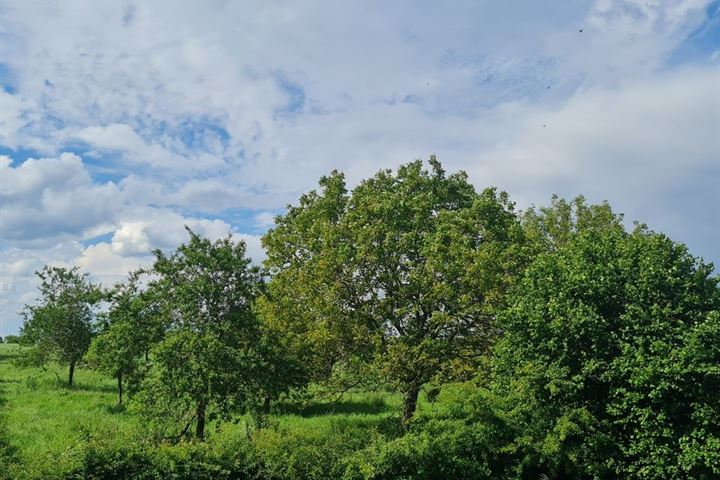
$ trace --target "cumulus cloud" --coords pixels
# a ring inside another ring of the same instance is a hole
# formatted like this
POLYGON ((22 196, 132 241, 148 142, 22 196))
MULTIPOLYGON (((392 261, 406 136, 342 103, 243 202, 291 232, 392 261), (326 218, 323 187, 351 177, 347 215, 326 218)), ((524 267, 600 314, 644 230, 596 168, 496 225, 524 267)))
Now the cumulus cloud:
POLYGON ((73 264, 79 266, 83 271, 91 273, 94 280, 99 282, 107 286, 125 279, 129 272, 151 263, 151 258, 148 256, 133 256, 121 255, 116 252, 111 244, 105 243, 98 244, 89 246, 82 251, 81 255, 73 259, 73 264))
POLYGON ((260 229, 266 229, 274 225, 275 214, 267 211, 257 213, 254 218, 255 222, 255 226, 260 229))
POLYGON ((83 128, 76 133, 75 137, 101 149, 122 150, 127 150, 136 151, 145 147, 145 143, 129 125, 116 123, 105 126, 95 126, 83 128))
POLYGON ((115 232, 112 238, 111 247, 112 252, 121 256, 137 255, 139 254, 144 255, 151 251, 150 240, 144 230, 145 224, 142 222, 128 222, 121 225, 115 232))
POLYGON ((122 205, 119 191, 114 183, 98 184, 93 182, 79 157, 70 153, 63 153, 57 158, 29 159, 15 167, 7 156, 0 158, 0 236, 12 245, 23 245, 48 246, 63 238, 82 237, 84 232, 104 222, 111 221, 118 213, 122 205))
POLYGON ((584 194, 594 201, 607 200, 630 219, 648 223, 652 227, 690 245, 694 251, 709 260, 717 260, 717 246, 720 242, 720 230, 715 225, 720 212, 720 162, 720 137, 717 133, 720 122, 720 102, 717 71, 711 67, 684 70, 647 79, 635 79, 615 88, 591 88, 573 95, 562 107, 555 110, 539 109, 529 106, 519 107, 513 129, 499 121, 498 128, 513 132, 504 136, 504 141, 480 155, 475 163, 467 166, 473 180, 497 184, 509 190, 520 204, 545 203, 549 191, 568 196, 584 194))

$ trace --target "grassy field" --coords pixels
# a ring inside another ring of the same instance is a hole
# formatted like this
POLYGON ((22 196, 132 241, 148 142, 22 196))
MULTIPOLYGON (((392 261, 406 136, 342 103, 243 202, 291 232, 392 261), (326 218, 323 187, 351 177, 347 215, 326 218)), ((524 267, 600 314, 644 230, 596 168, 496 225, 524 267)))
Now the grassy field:
POLYGON ((8 440, 25 464, 39 464, 51 462, 75 442, 90 434, 95 435, 121 434, 131 435, 139 430, 138 421, 124 410, 115 408, 116 395, 113 381, 100 373, 80 368, 76 373, 76 384, 71 390, 64 385, 68 369, 56 364, 48 365, 45 370, 36 367, 22 368, 13 363, 21 348, 12 344, 0 344, 0 379, 4 401, 4 421, 8 440))
MULTIPOLYGON (((66 455, 71 455, 74 448, 87 438, 122 438, 133 443, 144 437, 143 424, 128 409, 116 407, 115 381, 101 373, 81 367, 76 370, 75 384, 71 389, 66 386, 67 367, 56 364, 48 365, 45 369, 18 366, 15 362, 22 348, 11 344, 0 344, 0 402, 2 414, 0 418, 10 450, 22 464, 22 471, 31 476, 43 471, 66 455)), ((323 437, 327 434, 346 430, 390 433, 397 425, 401 400, 399 396, 385 393, 356 393, 345 393, 341 399, 333 401, 314 400, 303 404, 284 403, 277 405, 269 419, 271 430, 284 432, 280 437, 294 435, 323 437)), ((243 417, 237 423, 209 424, 208 443, 226 441, 239 437, 247 437, 249 419, 243 417)), ((429 403, 421 402, 420 408, 431 408, 429 403)), ((278 441, 266 436, 265 441, 278 441)))

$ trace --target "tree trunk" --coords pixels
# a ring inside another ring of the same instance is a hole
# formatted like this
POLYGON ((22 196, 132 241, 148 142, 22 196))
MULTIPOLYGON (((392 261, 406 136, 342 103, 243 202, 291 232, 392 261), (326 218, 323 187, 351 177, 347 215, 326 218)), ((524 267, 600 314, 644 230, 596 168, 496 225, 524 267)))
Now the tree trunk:
POLYGON ((418 385, 412 384, 407 390, 404 394, 404 401, 402 421, 403 428, 407 428, 408 424, 414 413, 416 409, 419 392, 420 389, 418 385))
POLYGON ((118 395, 118 405, 122 405, 123 398, 123 389, 122 376, 122 372, 119 372, 117 377, 118 395))
POLYGON ((270 395, 266 395, 264 399, 263 408, 262 407, 263 414, 268 414, 270 413, 271 403, 272 400, 270 395))
POLYGON ((73 380, 75 367, 76 361, 74 360, 70 362, 69 373, 68 382, 68 386, 71 387, 73 386, 73 380))
POLYGON ((205 400, 200 400, 197 405, 196 412, 196 421, 197 419, 196 428, 196 437, 200 439, 204 438, 206 407, 205 400))

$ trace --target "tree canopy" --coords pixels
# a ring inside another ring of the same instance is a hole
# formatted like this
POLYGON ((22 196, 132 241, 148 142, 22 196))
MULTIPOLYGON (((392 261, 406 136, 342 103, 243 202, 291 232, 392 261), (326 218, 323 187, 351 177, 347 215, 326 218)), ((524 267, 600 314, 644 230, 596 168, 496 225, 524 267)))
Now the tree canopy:
POLYGON ((720 358, 720 291, 712 267, 689 254, 686 247, 641 226, 627 234, 620 226, 619 217, 605 216, 604 225, 587 228, 574 221, 574 233, 546 254, 539 255, 526 272, 500 322, 505 334, 495 349, 495 394, 511 400, 508 415, 518 422, 515 446, 524 456, 521 462, 534 466, 536 475, 550 472, 557 477, 592 478, 710 478, 719 471, 709 460, 720 456, 720 358))
POLYGON ((404 419, 408 420, 414 411, 420 386, 434 379, 456 378, 472 370, 494 333, 492 321, 514 272, 523 264, 522 230, 507 195, 488 188, 478 194, 462 172, 448 175, 433 156, 430 171, 424 169, 421 160, 401 166, 396 173, 384 169, 348 193, 343 175, 336 172, 320 180, 321 191, 303 195, 297 207, 290 207, 287 214, 277 218, 276 226, 262 239, 268 253, 267 265, 272 276, 267 299, 273 320, 284 325, 286 330, 315 343, 308 349, 321 357, 315 363, 324 374, 356 357, 370 359, 384 379, 405 395, 404 419))
POLYGON ((250 265, 244 242, 234 240, 230 237, 214 241, 201 237, 188 229, 190 240, 168 255, 156 249, 152 273, 156 277, 150 284, 149 289, 160 303, 166 323, 164 336, 151 350, 152 366, 142 394, 149 412, 158 413, 158 408, 177 421, 189 424, 194 421, 196 437, 203 438, 208 415, 224 415, 247 406, 249 402, 256 401, 263 384, 259 367, 262 363, 256 346, 259 342, 260 329, 252 308, 254 298, 258 295, 262 281, 259 269, 250 265))
POLYGON ((124 387, 128 381, 139 382, 139 376, 148 365, 148 353, 151 347, 161 339, 164 333, 164 322, 157 304, 152 298, 152 291, 142 292, 138 283, 142 271, 130 273, 128 281, 116 284, 107 294, 109 309, 100 324, 98 333, 93 339, 85 358, 90 364, 107 372, 117 379, 118 395, 118 404, 122 404, 124 387))
POLYGON ((46 266, 36 273, 39 279, 40 300, 38 304, 27 306, 23 312, 25 319, 21 332, 26 342, 34 344, 40 354, 40 358, 52 357, 69 364, 68 385, 72 386, 75 366, 81 360, 88 348, 95 328, 96 306, 102 297, 101 289, 89 282, 87 274, 81 274, 77 267, 69 268, 46 266))

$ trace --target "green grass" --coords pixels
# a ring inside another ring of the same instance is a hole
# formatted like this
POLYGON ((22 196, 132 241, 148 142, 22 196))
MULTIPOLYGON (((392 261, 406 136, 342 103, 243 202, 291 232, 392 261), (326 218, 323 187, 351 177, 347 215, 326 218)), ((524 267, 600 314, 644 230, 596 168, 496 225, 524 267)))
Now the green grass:
MULTIPOLYGON (((67 366, 52 364, 43 369, 35 367, 20 367, 14 361, 20 353, 22 347, 10 344, 0 344, 0 417, 11 452, 23 463, 23 472, 37 475, 87 438, 108 438, 141 439, 144 433, 142 422, 128 410, 116 407, 116 393, 114 380, 101 373, 81 367, 75 370, 75 385, 71 388, 67 387, 67 366)), ((400 395, 374 392, 353 392, 344 394, 341 399, 315 400, 301 404, 286 402, 278 403, 269 419, 269 430, 276 432, 281 439, 284 433, 318 438, 344 431, 376 431, 386 435, 393 435, 398 432, 398 418, 401 402, 400 395)), ((249 418, 242 418, 236 423, 210 424, 208 428, 208 442, 224 442, 241 437, 248 438, 249 418)), ((431 408, 427 402, 421 402, 420 408, 431 408)))
POLYGON ((27 466, 47 464, 78 441, 87 436, 118 435, 132 435, 139 432, 140 425, 136 418, 121 409, 114 408, 116 397, 113 381, 100 373, 84 369, 77 369, 75 375, 75 385, 71 388, 66 387, 67 368, 56 364, 49 365, 45 370, 35 367, 19 367, 12 362, 20 354, 21 347, 11 344, 0 344, 0 381, 2 389, 5 431, 9 442, 22 462, 27 466))

